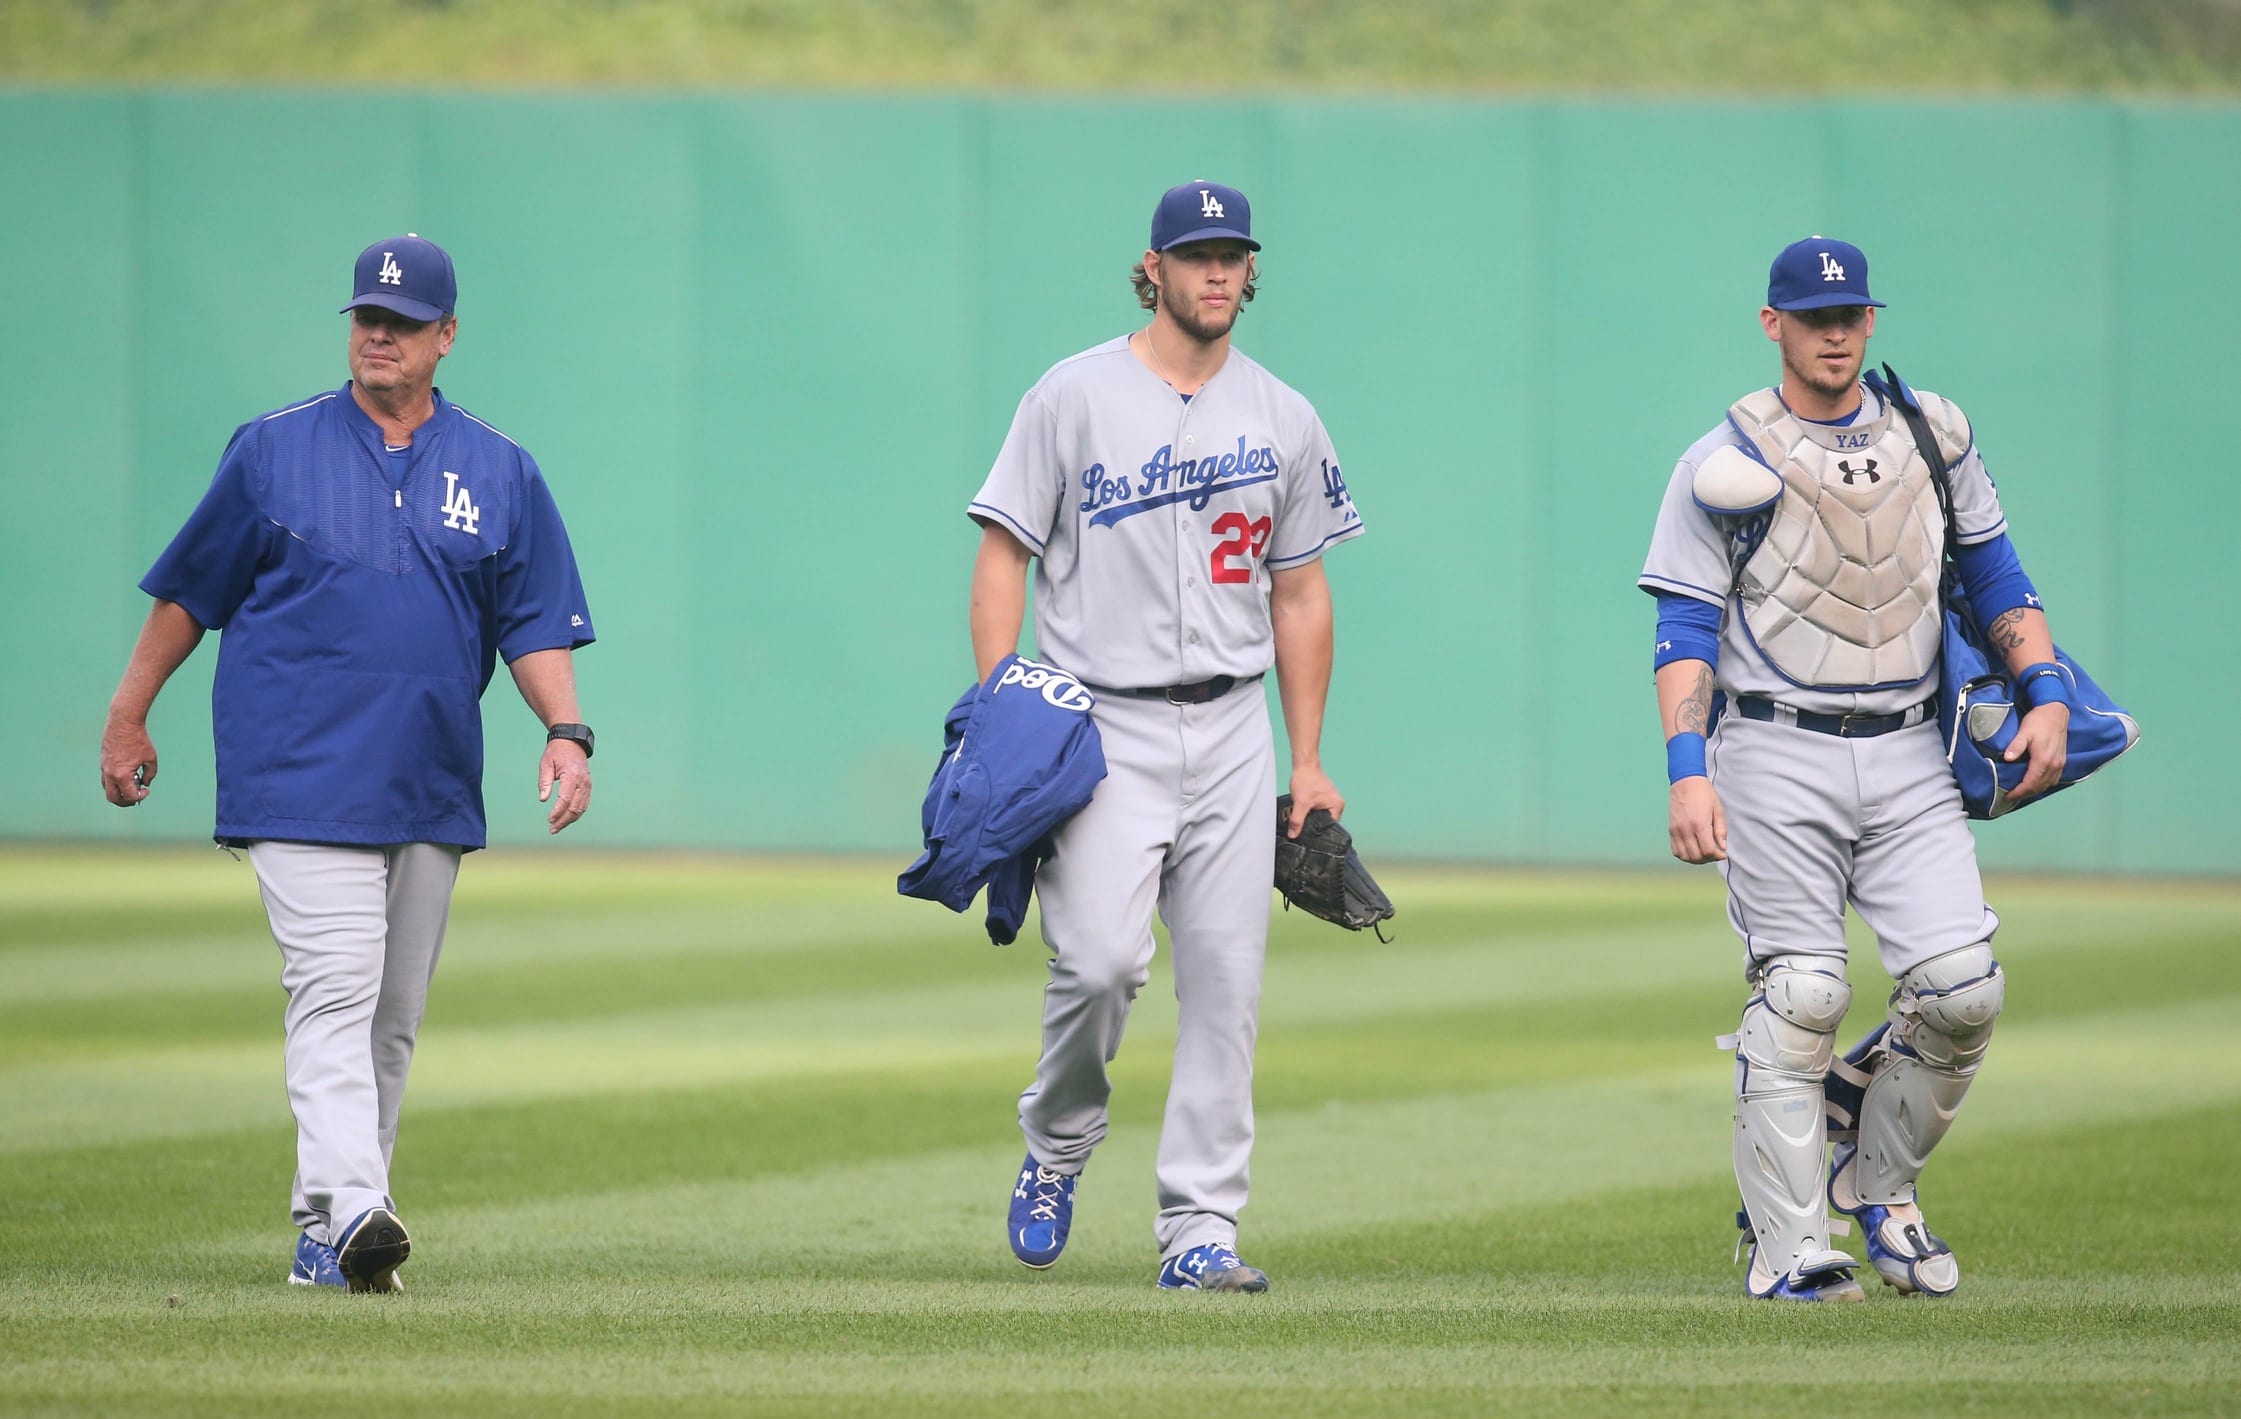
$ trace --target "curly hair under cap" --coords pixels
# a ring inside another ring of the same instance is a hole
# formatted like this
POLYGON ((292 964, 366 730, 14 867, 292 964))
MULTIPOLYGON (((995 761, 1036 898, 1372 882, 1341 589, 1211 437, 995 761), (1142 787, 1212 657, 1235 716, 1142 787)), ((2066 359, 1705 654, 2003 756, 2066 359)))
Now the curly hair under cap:
MULTIPOLYGON (((1143 262, 1139 261, 1132 268, 1131 278, 1140 307, 1147 311, 1156 309, 1158 287, 1148 276, 1143 262)), ((1254 273, 1248 276, 1240 292, 1240 307, 1253 300, 1257 291, 1257 263, 1249 263, 1249 270, 1254 273)))

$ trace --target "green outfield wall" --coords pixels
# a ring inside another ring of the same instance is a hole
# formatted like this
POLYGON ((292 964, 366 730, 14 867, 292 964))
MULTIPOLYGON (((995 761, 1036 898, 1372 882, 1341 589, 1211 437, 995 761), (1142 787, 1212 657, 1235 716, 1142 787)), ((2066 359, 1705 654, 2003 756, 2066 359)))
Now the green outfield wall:
MULTIPOLYGON (((1886 310, 1872 351, 1967 408, 2060 638, 2138 713, 2145 742, 2098 782, 1978 835, 1994 866, 2145 872, 2241 871, 2241 757, 2229 728, 2241 675, 2225 613, 2240 499, 2225 430, 2241 365, 2241 108, 2098 102, 1647 102, 1149 101, 832 96, 657 97, 21 90, 0 93, 0 420, 0 723, 7 739, 0 835, 195 839, 211 824, 207 645, 158 704, 159 792, 129 814, 100 800, 94 754, 105 705, 147 604, 134 584, 196 500, 236 423, 342 381, 349 262, 365 242, 409 228, 447 244, 461 273, 461 335, 442 387, 537 454, 574 533, 601 640, 577 660, 586 714, 601 733, 591 843, 910 852, 943 712, 971 676, 964 589, 976 535, 963 513, 1023 391, 1045 367, 1136 322, 1127 276, 1160 189, 1202 175, 1246 189, 1268 250, 1238 343, 1312 398, 1333 433, 1370 534, 1331 556, 1340 638, 1325 753, 1358 828, 1384 854, 1544 863, 1664 860, 1663 761, 1650 685, 1651 603, 1633 584, 1674 457, 1777 366, 1755 322, 1768 260, 1790 238, 1825 231, 1864 245, 1886 310)), ((502 674, 486 700, 494 836, 540 838, 535 727, 502 674)))

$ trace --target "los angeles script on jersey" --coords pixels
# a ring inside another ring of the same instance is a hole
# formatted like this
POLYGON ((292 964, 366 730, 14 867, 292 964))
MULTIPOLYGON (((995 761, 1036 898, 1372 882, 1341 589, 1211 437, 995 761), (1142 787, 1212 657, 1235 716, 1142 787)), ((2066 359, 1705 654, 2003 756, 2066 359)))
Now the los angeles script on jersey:
POLYGON ((1108 474, 1105 464, 1094 464, 1079 476, 1084 495, 1077 511, 1091 514, 1091 526, 1110 526, 1129 516, 1185 501, 1193 511, 1203 510, 1214 496, 1227 491, 1275 480, 1282 472, 1273 446, 1249 447, 1246 437, 1240 435, 1233 450, 1180 461, 1174 460, 1172 444, 1163 445, 1133 473, 1108 474))

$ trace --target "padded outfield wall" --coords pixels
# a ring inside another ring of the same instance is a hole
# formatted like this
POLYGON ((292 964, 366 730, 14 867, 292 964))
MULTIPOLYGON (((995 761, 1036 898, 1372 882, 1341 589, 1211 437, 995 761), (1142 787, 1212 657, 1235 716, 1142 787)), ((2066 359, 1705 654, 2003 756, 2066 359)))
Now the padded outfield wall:
MULTIPOLYGON (((93 752, 105 704, 147 604, 133 585, 198 496, 235 424, 341 380, 348 262, 365 241, 409 228, 449 245, 462 273, 462 333, 441 385, 537 453, 574 532, 602 641, 578 659, 586 713, 601 733, 596 809, 572 839, 613 844, 873 850, 907 857, 944 710, 971 675, 963 603, 975 532, 962 513, 1023 391, 1047 365, 1136 321, 1126 278, 1158 190, 1199 175, 1244 187, 1269 249, 1239 343, 1318 403, 1371 531, 1331 557, 1341 636, 1325 758, 1382 853, 1546 863, 1663 861, 1665 789, 1648 665, 1652 603, 1632 585, 1673 457, 1776 364, 1755 323, 1768 258, 1789 238, 1823 230, 1862 243, 1889 302, 1872 351, 1968 408, 2060 638, 2136 710, 2148 738, 2101 781, 1978 835, 1993 865, 2153 872, 2240 871, 2241 754, 2226 727, 2241 686, 2221 608, 2241 503, 2226 430, 2241 311, 2241 109, 2099 102, 1129 101, 841 96, 652 97, 17 90, 0 94, 0 269, 10 336, 0 343, 1 721, 8 742, 0 834, 197 839, 210 825, 207 645, 158 706, 159 793, 129 815, 100 801, 93 752)), ((502 674, 487 700, 493 830, 503 841, 540 838, 533 725, 502 674)))

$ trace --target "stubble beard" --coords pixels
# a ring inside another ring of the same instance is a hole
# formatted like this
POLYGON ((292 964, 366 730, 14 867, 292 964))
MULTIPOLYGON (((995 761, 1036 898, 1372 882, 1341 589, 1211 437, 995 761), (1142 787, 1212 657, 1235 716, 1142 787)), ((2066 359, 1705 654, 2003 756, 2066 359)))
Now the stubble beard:
POLYGON ((1864 363, 1864 355, 1852 360, 1848 374, 1840 378, 1834 378, 1824 372, 1818 361, 1810 359, 1803 365, 1785 359, 1786 367, 1805 387, 1826 398, 1839 399, 1857 384, 1860 370, 1864 363))
POLYGON ((1163 287, 1159 291, 1159 302, 1175 325, 1187 336, 1202 345, 1211 345, 1231 332, 1242 308, 1233 295, 1227 319, 1217 325, 1184 309, 1181 300, 1171 300, 1163 287))

